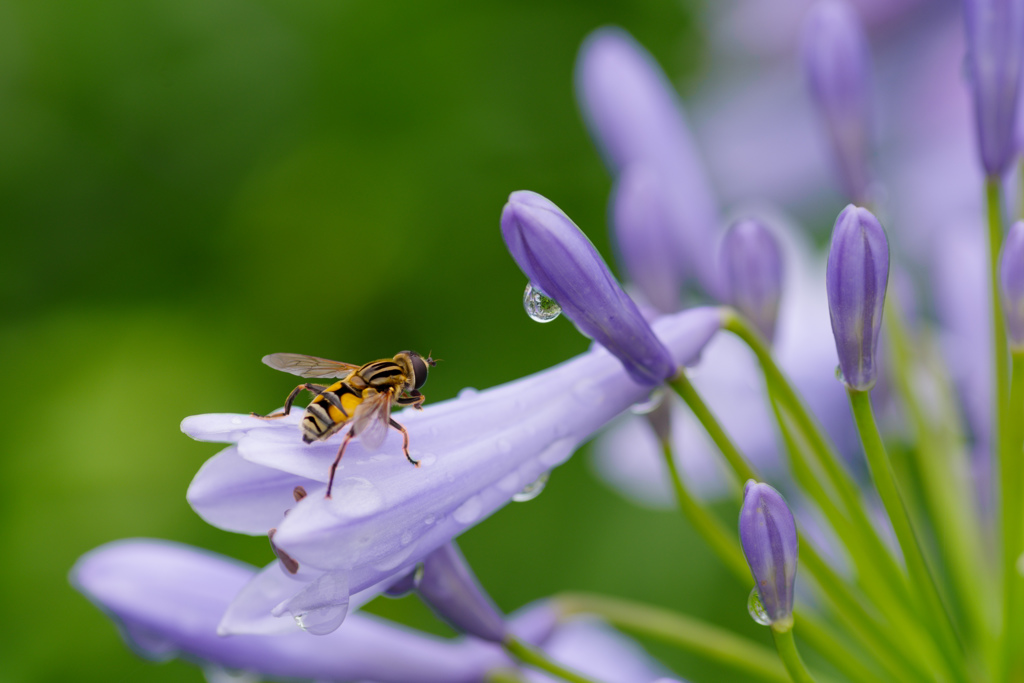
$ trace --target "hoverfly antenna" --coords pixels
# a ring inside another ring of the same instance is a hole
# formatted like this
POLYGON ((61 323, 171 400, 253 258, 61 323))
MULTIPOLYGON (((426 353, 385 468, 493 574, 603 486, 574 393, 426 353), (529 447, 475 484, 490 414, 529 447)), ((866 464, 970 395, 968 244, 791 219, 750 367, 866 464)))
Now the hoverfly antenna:
POLYGON ((432 350, 427 354, 429 355, 425 358, 425 362, 429 364, 432 367, 437 365, 435 364, 443 359, 432 359, 432 350))

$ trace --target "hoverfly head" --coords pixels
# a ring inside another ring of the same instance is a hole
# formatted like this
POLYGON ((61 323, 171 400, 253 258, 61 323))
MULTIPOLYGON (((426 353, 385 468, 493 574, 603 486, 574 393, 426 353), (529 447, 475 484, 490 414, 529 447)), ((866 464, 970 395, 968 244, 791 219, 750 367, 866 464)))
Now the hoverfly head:
POLYGON ((417 390, 425 384, 428 374, 428 366, 434 366, 437 362, 428 355, 426 358, 413 351, 404 351, 397 355, 407 357, 411 368, 413 389, 417 390))

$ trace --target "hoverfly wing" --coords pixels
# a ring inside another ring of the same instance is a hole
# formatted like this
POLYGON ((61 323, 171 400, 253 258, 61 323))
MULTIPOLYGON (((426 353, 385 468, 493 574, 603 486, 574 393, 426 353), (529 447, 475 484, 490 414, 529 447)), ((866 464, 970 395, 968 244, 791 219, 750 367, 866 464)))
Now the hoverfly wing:
POLYGON ((391 400, 390 392, 378 392, 366 398, 356 409, 351 421, 353 431, 367 450, 373 450, 380 446, 387 434, 389 427, 391 400))
POLYGON ((361 366, 307 355, 287 353, 275 353, 263 357, 262 362, 275 369, 303 377, 312 378, 344 378, 352 372, 361 366))

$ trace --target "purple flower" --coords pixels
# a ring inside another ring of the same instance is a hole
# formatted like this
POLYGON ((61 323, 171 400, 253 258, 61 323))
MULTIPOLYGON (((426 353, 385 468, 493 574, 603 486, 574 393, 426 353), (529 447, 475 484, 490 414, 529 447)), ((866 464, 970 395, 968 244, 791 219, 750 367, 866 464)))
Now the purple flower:
POLYGON ((573 222, 552 202, 532 191, 513 192, 501 215, 502 235, 511 254, 532 285, 555 301, 583 334, 599 343, 619 358, 635 382, 649 386, 660 383, 675 373, 676 368, 669 352, 657 338, 633 301, 622 289, 592 244, 573 222))
POLYGON ((1024 0, 964 0, 964 10, 967 45, 967 59, 974 105, 978 143, 983 167, 990 177, 1003 176, 1017 152, 1014 135, 1024 42, 1024 0))
POLYGON ((482 639, 500 643, 507 634, 504 617, 482 588, 454 542, 449 542, 425 557, 421 567, 414 571, 416 591, 437 615, 459 631, 482 639))
POLYGON ((877 380, 876 352, 888 277, 889 257, 887 238, 881 225, 868 210, 849 205, 838 215, 833 232, 826 275, 826 286, 833 332, 843 380, 848 387, 861 391, 869 390, 877 380))
POLYGON ((811 8, 804 24, 801 43, 802 61, 811 94, 828 131, 843 188, 849 198, 859 202, 865 199, 870 178, 867 162, 870 105, 869 90, 869 54, 866 36, 855 11, 844 0, 821 0, 811 8))
POLYGON ((718 294, 719 281, 711 256, 719 220, 716 202, 678 98, 664 74, 649 53, 626 32, 617 28, 602 28, 591 34, 580 49, 576 67, 577 98, 591 132, 613 174, 618 175, 634 164, 641 164, 656 174, 660 182, 663 204, 674 241, 671 257, 682 267, 685 263, 708 292, 718 294))
POLYGON ((1018 221, 1011 226, 1003 244, 999 260, 999 281, 1009 340, 1011 349, 1016 352, 1024 351, 1024 221, 1018 221))
MULTIPOLYGON (((323 637, 313 637, 296 629, 284 635, 218 635, 218 624, 232 597, 252 580, 256 569, 221 556, 169 542, 138 539, 113 543, 97 548, 81 558, 71 572, 71 580, 77 588, 120 623, 124 635, 141 655, 161 660, 183 655, 227 668, 250 671, 273 677, 331 680, 372 680, 382 683, 448 683, 480 681, 488 670, 511 664, 498 647, 470 639, 448 640, 420 633, 373 616, 357 613, 349 616, 343 629, 323 637)), ((549 609, 516 623, 516 632, 531 643, 545 639, 554 625, 554 614, 549 609)))
MULTIPOLYGON (((371 615, 356 613, 349 616, 343 628, 320 638, 297 631, 281 635, 218 635, 218 623, 233 594, 251 584, 256 569, 214 553, 164 541, 136 539, 107 544, 81 557, 71 572, 71 583, 118 623, 123 635, 140 655, 160 661, 180 656, 211 666, 254 673, 276 678, 327 680, 371 680, 381 683, 483 683, 491 671, 516 667, 498 645, 471 638, 447 639, 425 634, 371 615)), ((553 659, 587 674, 627 683, 649 683, 664 671, 636 643, 599 621, 584 617, 558 622, 559 614, 545 601, 523 608, 509 618, 508 630, 523 641, 540 647, 553 659)), ((531 672, 523 672, 533 681, 548 680, 531 672)))
POLYGON ((628 167, 619 177, 614 190, 610 212, 616 242, 623 267, 630 281, 636 285, 647 302, 664 314, 680 310, 680 296, 685 274, 685 264, 676 254, 672 229, 665 203, 665 192, 658 174, 640 163, 628 167))
MULTIPOLYGON (((433 404, 401 417, 410 435, 411 451, 422 467, 410 468, 401 451, 401 436, 393 433, 375 455, 353 441, 338 469, 331 500, 321 495, 338 445, 333 441, 303 444, 298 426, 301 412, 273 422, 240 415, 203 415, 185 419, 181 428, 194 439, 235 442, 201 467, 187 497, 198 513, 210 523, 232 531, 260 535, 274 527, 274 545, 300 567, 290 599, 264 587, 261 582, 280 581, 281 571, 261 573, 228 611, 262 624, 276 619, 287 629, 293 618, 314 611, 318 622, 332 623, 347 606, 351 595, 406 574, 417 562, 508 502, 513 495, 565 460, 590 435, 627 407, 645 399, 649 389, 635 383, 609 352, 599 347, 549 370, 483 392, 465 391, 456 399, 433 404), (301 485, 309 494, 296 503, 291 491, 301 485)), ((721 312, 707 307, 660 318, 653 327, 679 364, 691 363, 721 325, 721 312)), ((246 628, 244 619, 235 619, 233 629, 246 628)))
POLYGON ((723 236, 720 252, 721 267, 729 302, 742 313, 751 319, 767 340, 773 339, 782 285, 782 264, 779 246, 774 236, 762 223, 751 220, 742 220, 732 225, 723 236))
POLYGON ((739 532, 744 554, 756 583, 756 587, 769 623, 791 624, 798 550, 797 533, 793 515, 781 494, 769 485, 749 480, 744 487, 744 499, 739 518, 739 532))

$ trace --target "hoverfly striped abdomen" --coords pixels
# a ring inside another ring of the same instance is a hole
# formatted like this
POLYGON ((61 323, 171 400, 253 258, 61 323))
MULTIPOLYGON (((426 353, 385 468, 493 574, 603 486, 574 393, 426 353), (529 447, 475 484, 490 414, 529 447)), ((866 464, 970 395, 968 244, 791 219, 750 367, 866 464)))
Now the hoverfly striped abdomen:
POLYGON ((352 418, 356 409, 363 400, 362 391, 359 390, 346 378, 328 387, 314 398, 307 407, 305 415, 301 423, 304 441, 308 443, 313 441, 325 439, 336 431, 352 418))

